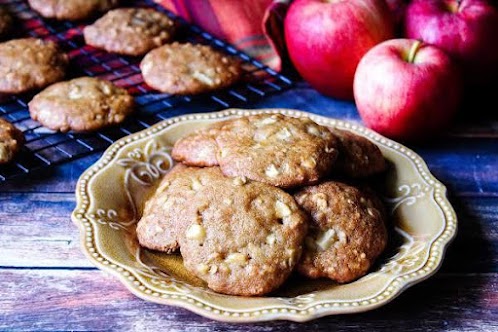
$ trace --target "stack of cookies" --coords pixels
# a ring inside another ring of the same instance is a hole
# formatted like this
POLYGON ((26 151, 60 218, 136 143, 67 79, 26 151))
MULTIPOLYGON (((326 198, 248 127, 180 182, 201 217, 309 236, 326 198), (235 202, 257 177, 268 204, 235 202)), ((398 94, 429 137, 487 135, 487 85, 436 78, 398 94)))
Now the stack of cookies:
MULTIPOLYGON (((118 5, 119 0, 28 0, 30 6, 42 16, 51 19, 76 21, 91 18, 100 13, 108 12, 82 31, 87 44, 105 51, 130 56, 145 56, 140 65, 144 80, 150 87, 164 93, 177 94, 193 94, 202 93, 229 86, 241 78, 242 71, 240 62, 208 46, 173 42, 177 28, 175 22, 165 14, 149 8, 121 8, 110 10, 118 5)), ((55 42, 32 38, 22 38, 0 43, 0 94, 16 94, 46 88, 35 96, 29 104, 30 117, 47 128, 56 131, 86 132, 121 123, 134 111, 133 97, 124 89, 116 86, 111 82, 91 77, 82 77, 63 82, 70 61, 68 56, 58 48, 55 42)), ((25 141, 21 131, 9 124, 8 129, 6 120, 2 120, 0 129, 0 164, 10 162, 25 141)), ((12 30, 14 20, 6 9, 0 5, 0 38, 6 38, 12 30)))
POLYGON ((348 132, 321 126, 306 118, 297 118, 276 114, 267 113, 222 121, 186 136, 176 142, 172 154, 179 163, 164 177, 151 199, 146 203, 143 215, 137 226, 138 240, 143 247, 168 253, 180 250, 186 269, 207 283, 208 287, 219 293, 248 296, 264 295, 277 289, 294 270, 310 278, 326 277, 341 283, 352 281, 366 274, 386 246, 387 236, 383 206, 372 190, 363 185, 355 186, 345 183, 381 173, 386 167, 385 160, 377 146, 368 140, 348 132))

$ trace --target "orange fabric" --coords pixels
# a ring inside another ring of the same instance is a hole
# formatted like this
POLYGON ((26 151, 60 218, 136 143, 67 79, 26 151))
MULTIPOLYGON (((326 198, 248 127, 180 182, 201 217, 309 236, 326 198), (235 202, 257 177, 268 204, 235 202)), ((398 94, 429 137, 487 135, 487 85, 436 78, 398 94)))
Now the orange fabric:
POLYGON ((259 0, 154 0, 160 4, 188 21, 197 25, 215 36, 220 38, 272 68, 276 70, 281 70, 281 55, 283 51, 274 47, 281 48, 283 44, 279 41, 273 42, 267 37, 281 39, 281 27, 283 18, 282 9, 285 1, 259 0))

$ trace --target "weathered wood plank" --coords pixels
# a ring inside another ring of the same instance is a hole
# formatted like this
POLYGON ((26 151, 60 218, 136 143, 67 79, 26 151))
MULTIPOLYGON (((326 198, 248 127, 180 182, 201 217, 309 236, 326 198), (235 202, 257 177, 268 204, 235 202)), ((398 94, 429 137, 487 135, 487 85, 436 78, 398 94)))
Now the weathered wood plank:
POLYGON ((70 216, 75 204, 74 194, 54 194, 50 193, 42 194, 0 194, 0 266, 39 266, 62 267, 89 267, 93 266, 84 256, 81 252, 77 227, 72 223, 70 216))
MULTIPOLYGON (((0 194, 0 262, 0 266, 33 267, 93 267, 80 251, 78 228, 70 221, 70 215, 74 206, 74 196, 70 194, 0 194)), ((456 240, 449 248, 443 268, 444 272, 498 272, 498 204, 498 198, 494 197, 480 198, 472 198, 452 197, 451 199, 456 208, 459 219, 459 230, 456 240)))
POLYGON ((458 221, 458 230, 456 238, 447 251, 445 260, 441 270, 445 272, 498 272, 498 198, 475 198, 453 197, 450 199, 457 213, 458 221))
POLYGON ((498 196, 498 141, 495 139, 484 138, 478 139, 453 138, 449 139, 441 139, 434 141, 428 146, 414 146, 412 147, 427 163, 432 173, 447 186, 451 194, 462 196, 498 196))
POLYGON ((73 330, 84 331, 204 331, 208 330, 253 331, 284 331, 299 330, 322 331, 344 331, 354 328, 370 331, 400 330, 405 331, 498 331, 498 274, 476 275, 449 275, 439 274, 408 290, 393 302, 377 310, 361 314, 327 317, 303 324, 282 321, 252 324, 229 324, 212 321, 193 314, 183 309, 146 302, 135 297, 129 292, 114 278, 98 271, 20 270, 0 270, 0 288, 4 291, 0 301, 0 330, 16 331, 25 330, 50 331, 56 330, 65 331, 73 330))

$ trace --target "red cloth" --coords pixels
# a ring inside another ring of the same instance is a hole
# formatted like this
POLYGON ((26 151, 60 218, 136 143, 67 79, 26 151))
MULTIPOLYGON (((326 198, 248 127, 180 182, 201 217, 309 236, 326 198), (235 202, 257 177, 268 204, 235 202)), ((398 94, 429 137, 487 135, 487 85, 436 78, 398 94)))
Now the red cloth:
POLYGON ((275 70, 280 70, 282 65, 281 56, 285 54, 285 45, 282 32, 283 19, 289 0, 167 0, 155 0, 155 1, 188 21, 201 27, 210 33, 230 43, 239 49, 257 59, 275 70))

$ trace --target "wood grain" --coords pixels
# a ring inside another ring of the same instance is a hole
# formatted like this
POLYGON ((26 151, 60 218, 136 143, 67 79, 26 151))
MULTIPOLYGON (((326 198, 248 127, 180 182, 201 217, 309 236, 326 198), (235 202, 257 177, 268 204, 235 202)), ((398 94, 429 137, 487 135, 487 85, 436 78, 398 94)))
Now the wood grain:
POLYGON ((345 331, 351 328, 360 328, 367 331, 404 330, 409 326, 411 331, 437 331, 441 330, 464 331, 495 331, 498 327, 497 313, 498 303, 498 274, 479 275, 450 275, 440 274, 408 290, 400 297, 384 307, 367 313, 342 316, 330 316, 303 324, 293 323, 283 321, 252 324, 232 324, 215 322, 193 314, 184 309, 150 303, 137 298, 125 289, 117 280, 100 271, 54 270, 0 270, 0 288, 10 290, 0 298, 0 330, 27 330, 48 331, 52 330, 105 331, 113 330, 122 331, 204 331, 208 330, 253 331, 290 331, 295 330, 328 331, 345 331))
POLYGON ((70 216, 75 204, 74 194, 35 193, 25 194, 8 194, 2 193, 0 197, 0 246, 2 254, 0 256, 0 266, 33 267, 90 267, 94 266, 84 257, 80 249, 78 229, 71 221, 70 216))
POLYGON ((465 138, 453 137, 455 138, 436 140, 429 145, 421 146, 413 146, 412 148, 424 158, 428 165, 431 172, 441 181, 446 185, 451 194, 462 196, 498 196, 498 145, 496 139, 484 138, 465 139, 465 138))

